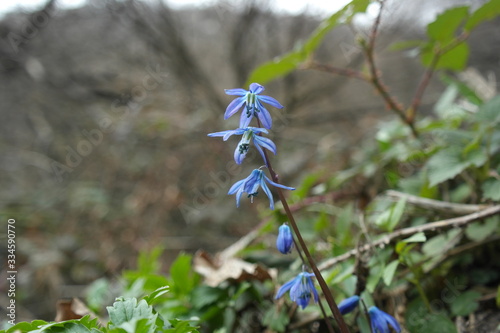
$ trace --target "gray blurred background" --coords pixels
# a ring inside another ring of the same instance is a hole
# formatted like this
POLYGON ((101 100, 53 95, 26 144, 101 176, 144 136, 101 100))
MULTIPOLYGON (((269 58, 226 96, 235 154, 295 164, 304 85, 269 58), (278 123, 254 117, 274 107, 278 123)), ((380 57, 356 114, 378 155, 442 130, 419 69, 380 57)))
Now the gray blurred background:
MULTIPOLYGON (((16 218, 20 300, 23 306, 18 309, 18 320, 53 319, 55 299, 73 295, 74 291, 102 276, 113 276, 134 265, 138 252, 160 244, 166 248, 165 268, 181 249, 191 252, 201 248, 214 252, 224 248, 253 228, 259 221, 259 209, 267 207, 267 198, 257 198, 253 205, 245 199, 237 210, 232 196, 225 195, 231 184, 247 176, 250 170, 261 165, 258 155, 249 156, 242 168, 235 168, 232 155, 237 139, 224 143, 205 134, 237 127, 237 118, 223 121, 223 112, 233 97, 225 95, 223 89, 242 87, 252 70, 262 63, 293 49, 295 44, 306 39, 322 20, 315 14, 274 12, 270 10, 271 1, 222 1, 206 6, 173 9, 161 1, 89 1, 83 8, 61 9, 55 1, 48 1, 37 10, 6 13, 0 21, 0 109, 1 114, 0 207, 3 219, 16 218)), ((271 136, 278 146, 278 156, 272 160, 284 184, 297 187, 306 173, 319 170, 327 174, 345 166, 349 157, 358 150, 363 139, 373 135, 380 120, 392 117, 372 88, 362 82, 312 71, 298 71, 266 85, 266 94, 274 96, 285 106, 284 110, 270 109, 276 123, 271 136)), ((390 0, 383 16, 377 51, 377 61, 384 73, 383 78, 393 94, 404 104, 410 101, 423 69, 413 51, 392 52, 387 47, 397 41, 425 38, 425 24, 450 5, 481 3, 485 1, 430 1, 390 0)), ((317 60, 340 67, 363 68, 364 59, 353 39, 367 32, 371 15, 358 18, 352 27, 340 27, 330 32, 316 55, 317 60)), ((480 26, 470 39, 471 53, 469 64, 479 74, 493 78, 499 75, 500 20, 480 26)), ((428 113, 444 88, 437 75, 424 98, 422 112, 428 113)), ((5 288, 3 275, 0 288, 5 288)))

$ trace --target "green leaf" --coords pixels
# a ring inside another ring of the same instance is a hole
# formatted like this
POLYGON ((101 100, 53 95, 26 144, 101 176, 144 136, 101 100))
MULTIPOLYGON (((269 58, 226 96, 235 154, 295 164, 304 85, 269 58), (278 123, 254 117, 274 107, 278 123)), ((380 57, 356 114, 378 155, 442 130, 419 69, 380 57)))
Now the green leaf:
POLYGON ((451 304, 451 310, 454 316, 464 316, 468 315, 478 309, 479 305, 477 301, 481 296, 481 293, 474 291, 466 291, 457 296, 451 304))
POLYGON ((486 124, 490 126, 494 126, 500 123, 500 95, 497 95, 482 106, 481 106, 475 116, 478 121, 486 124))
MULTIPOLYGON (((447 69, 455 71, 459 71, 464 69, 467 63, 468 58, 469 54, 469 47, 464 41, 447 52, 441 55, 434 69, 447 69)), ((426 47, 421 54, 421 61, 424 66, 429 67, 432 62, 434 57, 435 51, 433 47, 426 47)))
POLYGON ((402 199, 388 210, 382 213, 377 219, 375 223, 385 231, 393 231, 396 226, 400 221, 403 215, 406 204, 406 199, 402 199))
POLYGON ((475 222, 466 227, 465 233, 468 238, 474 241, 479 242, 494 234, 495 230, 497 230, 499 226, 499 216, 494 216, 487 219, 483 222, 481 221, 475 222))
POLYGON ((158 298, 160 297, 169 291, 169 286, 164 286, 157 289, 150 294, 145 296, 143 299, 150 305, 158 298))
POLYGON ((492 178, 488 179, 482 184, 483 198, 498 201, 500 200, 500 180, 492 178))
POLYGON ((265 312, 264 317, 262 323, 270 329, 274 331, 281 332, 285 332, 288 324, 289 324, 290 318, 285 307, 275 307, 273 306, 265 312))
POLYGON ((444 74, 440 76, 440 77, 442 81, 451 86, 455 86, 458 90, 461 96, 465 97, 468 101, 476 105, 481 105, 483 104, 483 100, 478 96, 474 90, 464 83, 453 78, 453 77, 444 74))
POLYGON ((31 322, 22 322, 18 323, 6 330, 7 333, 24 332, 30 332, 39 328, 40 326, 47 325, 47 322, 46 322, 42 320, 35 320, 31 322))
POLYGON ((408 238, 402 240, 402 242, 407 243, 425 242, 427 239, 425 233, 421 232, 419 232, 413 235, 408 238))
MULTIPOLYGON (((419 298, 410 303, 405 313, 406 327, 411 333, 457 333, 456 327, 451 319, 447 317, 443 311, 437 311, 429 312, 423 301, 419 298)), ((444 308, 444 303, 442 305, 444 308)))
POLYGON ((406 41, 401 41, 392 43, 389 47, 389 50, 394 51, 398 51, 413 48, 420 47, 424 45, 426 41, 420 40, 404 40, 406 41))
POLYGON ((112 307, 108 306, 107 309, 110 319, 110 328, 122 328, 129 327, 129 325, 122 326, 125 323, 130 323, 130 325, 141 325, 141 327, 146 327, 141 323, 136 323, 140 319, 147 319, 148 332, 154 333, 156 329, 155 323, 157 316, 153 311, 152 307, 148 305, 146 301, 142 299, 139 303, 136 298, 130 298, 126 299, 122 298, 117 298, 112 307))
POLYGON ((453 178, 460 173, 471 166, 481 167, 487 160, 487 156, 483 149, 473 150, 466 154, 463 154, 461 147, 451 146, 442 149, 432 156, 427 163, 429 182, 431 187, 453 178))
POLYGON ((385 267, 383 275, 383 279, 384 283, 388 286, 390 286, 391 283, 397 268, 399 261, 398 260, 394 260, 385 267))
POLYGON ((448 42, 455 37, 455 33, 458 28, 468 15, 468 6, 462 6, 449 9, 437 16, 436 20, 431 23, 427 25, 427 34, 430 39, 442 42, 448 42))
POLYGON ((312 54, 318 47, 328 32, 339 24, 349 22, 356 13, 364 12, 371 0, 352 0, 350 3, 321 23, 319 27, 315 30, 309 39, 302 45, 298 47, 293 51, 263 64, 254 70, 251 74, 245 85, 247 86, 254 82, 265 84, 273 79, 283 76, 294 70, 312 54))
POLYGON ((196 274, 192 270, 191 266, 192 256, 188 254, 181 253, 176 259, 171 266, 170 270, 170 274, 173 282, 171 287, 173 292, 180 295, 185 295, 189 294, 194 287, 196 283, 196 274))
POLYGON ((470 17, 464 27, 464 30, 469 31, 473 29, 479 24, 485 21, 490 20, 494 18, 500 14, 500 0, 491 0, 486 3, 470 15, 470 17))
POLYGON ((191 301, 192 305, 196 308, 200 309, 208 305, 215 303, 221 299, 225 296, 227 297, 227 293, 223 290, 219 288, 212 287, 204 285, 201 285, 193 290, 191 301))

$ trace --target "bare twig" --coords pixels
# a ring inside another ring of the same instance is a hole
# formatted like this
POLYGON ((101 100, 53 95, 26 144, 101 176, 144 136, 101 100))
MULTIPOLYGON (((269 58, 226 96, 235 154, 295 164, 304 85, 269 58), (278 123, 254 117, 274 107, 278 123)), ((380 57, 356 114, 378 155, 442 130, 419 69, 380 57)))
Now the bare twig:
POLYGON ((488 207, 488 205, 462 204, 448 202, 424 198, 413 195, 392 190, 387 190, 384 194, 390 198, 394 200, 406 199, 407 203, 423 208, 441 212, 460 215, 473 213, 479 211, 488 207))
POLYGON ((418 226, 401 229, 387 235, 373 242, 364 245, 356 249, 346 252, 346 253, 328 260, 319 265, 317 269, 324 270, 340 262, 342 262, 360 253, 365 252, 375 247, 388 245, 392 240, 403 237, 410 236, 416 233, 464 226, 472 222, 495 215, 500 214, 500 205, 495 205, 468 215, 458 217, 434 222, 418 226))

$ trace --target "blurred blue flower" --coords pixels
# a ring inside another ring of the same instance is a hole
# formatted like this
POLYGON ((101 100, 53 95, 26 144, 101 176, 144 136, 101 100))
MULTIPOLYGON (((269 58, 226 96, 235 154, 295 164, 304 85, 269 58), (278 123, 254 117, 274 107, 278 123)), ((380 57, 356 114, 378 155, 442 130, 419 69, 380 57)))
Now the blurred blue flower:
POLYGON ((282 297, 286 292, 290 290, 290 296, 291 300, 297 303, 303 310, 309 303, 312 294, 312 296, 317 304, 319 297, 311 278, 314 274, 312 273, 302 272, 294 278, 286 283, 279 289, 275 299, 282 297))
POLYGON ((276 145, 269 139, 261 136, 258 134, 265 133, 269 132, 263 128, 248 127, 246 128, 239 128, 235 130, 230 130, 212 133, 208 134, 209 137, 223 137, 224 142, 233 135, 242 135, 242 138, 235 150, 234 155, 234 159, 237 164, 241 164, 244 158, 245 158, 250 146, 252 139, 256 148, 259 152, 264 160, 266 160, 263 150, 264 147, 276 155, 276 145))
POLYGON ((269 96, 259 95, 260 93, 264 91, 264 87, 257 83, 252 83, 249 88, 251 90, 246 90, 241 88, 231 89, 226 89, 224 93, 231 95, 240 96, 232 101, 227 108, 224 115, 224 119, 227 119, 239 111, 244 105, 247 112, 242 112, 240 120, 240 128, 246 128, 249 124, 253 116, 257 116, 265 128, 270 129, 272 125, 272 119, 267 109, 263 106, 262 102, 266 103, 277 108, 282 109, 283 107, 277 100, 269 96))
POLYGON ((375 306, 372 306, 368 311, 373 332, 374 333, 390 333, 389 324, 397 333, 401 332, 400 326, 394 317, 382 311, 375 306))
POLYGON ((254 169, 250 175, 246 178, 242 180, 238 181, 232 186, 228 192, 229 196, 236 193, 236 204, 239 208, 240 199, 243 193, 243 192, 247 193, 249 198, 251 198, 251 202, 253 202, 253 197, 257 195, 259 187, 263 187, 262 188, 268 197, 270 201, 270 209, 274 209, 274 202, 273 197, 270 190, 267 185, 266 182, 276 187, 291 190, 295 190, 295 188, 285 186, 274 182, 266 176, 263 171, 258 169, 254 169))
POLYGON ((276 246, 279 251, 284 254, 287 254, 291 252, 291 249, 293 245, 293 238, 292 233, 289 226, 285 223, 279 227, 279 231, 278 236, 276 242, 276 246))
POLYGON ((339 309, 341 314, 344 315, 349 313, 353 311, 358 305, 360 300, 359 296, 355 295, 341 301, 338 306, 339 309))

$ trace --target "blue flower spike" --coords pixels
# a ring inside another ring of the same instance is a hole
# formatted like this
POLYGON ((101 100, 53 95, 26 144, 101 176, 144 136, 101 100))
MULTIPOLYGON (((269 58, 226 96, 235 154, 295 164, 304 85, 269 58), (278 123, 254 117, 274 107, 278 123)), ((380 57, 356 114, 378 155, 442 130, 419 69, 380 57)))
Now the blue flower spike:
POLYGON ((264 153, 263 148, 267 149, 271 152, 276 155, 276 145, 270 139, 260 136, 259 134, 263 133, 267 134, 269 132, 263 128, 248 127, 246 128, 239 128, 235 130, 230 130, 219 132, 211 133, 207 135, 210 137, 223 137, 224 142, 233 135, 242 135, 242 138, 235 150, 234 155, 234 159, 237 164, 241 164, 249 150, 251 141, 253 141, 254 146, 261 155, 265 162, 266 159, 264 153))
POLYGON ((341 301, 338 306, 340 313, 343 315, 347 314, 351 312, 358 306, 360 298, 359 296, 355 295, 341 301))
POLYGON ((279 231, 278 236, 276 242, 276 246, 279 251, 284 254, 288 254, 291 253, 291 250, 293 246, 293 238, 291 230, 289 226, 285 223, 279 227, 279 231))
POLYGON ((288 290, 290 295, 291 300, 293 301, 303 309, 307 307, 312 296, 313 296, 314 302, 317 303, 319 299, 318 293, 311 279, 314 275, 313 273, 302 272, 294 278, 286 283, 279 289, 275 299, 278 299, 284 295, 288 290))
POLYGON ((265 103, 277 108, 282 109, 283 107, 277 100, 269 96, 259 94, 264 91, 264 87, 257 83, 251 83, 248 91, 242 88, 230 89, 225 89, 225 94, 239 96, 230 103, 227 108, 224 115, 224 119, 227 119, 239 111, 243 107, 245 107, 245 111, 241 113, 240 124, 240 128, 246 128, 250 123, 252 118, 256 116, 265 128, 270 129, 272 125, 272 119, 268 110, 264 107, 262 103, 265 103))
POLYGON ((272 194, 266 182, 276 187, 277 187, 289 190, 295 190, 295 188, 282 185, 274 182, 266 176, 262 170, 258 169, 254 169, 250 175, 246 178, 238 181, 232 186, 228 192, 229 195, 236 194, 236 204, 238 208, 239 206, 241 197, 244 192, 247 193, 253 204, 253 197, 257 196, 259 187, 261 187, 268 197, 270 201, 270 209, 273 210, 274 208, 274 202, 272 194))
POLYGON ((379 309, 375 306, 372 306, 368 311, 373 332, 374 333, 390 333, 389 325, 398 333, 402 332, 400 326, 394 317, 379 309))

